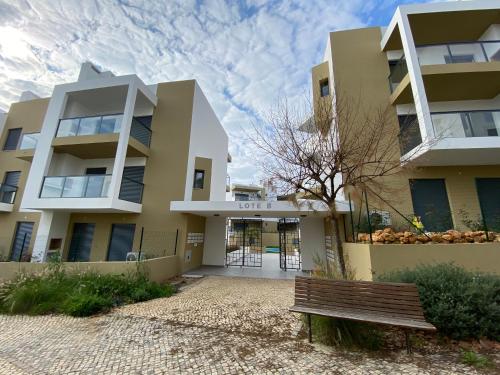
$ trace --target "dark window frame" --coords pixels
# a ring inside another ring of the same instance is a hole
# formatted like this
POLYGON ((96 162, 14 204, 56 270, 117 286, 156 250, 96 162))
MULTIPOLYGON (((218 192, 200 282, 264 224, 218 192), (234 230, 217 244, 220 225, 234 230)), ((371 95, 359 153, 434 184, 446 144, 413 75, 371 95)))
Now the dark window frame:
POLYGON ((195 169, 194 174, 193 185, 193 189, 200 189, 200 190, 204 189, 205 171, 206 170, 199 169, 195 169), (201 185, 199 185, 196 183, 200 180, 197 177, 198 174, 201 174, 201 185))
POLYGON ((319 81, 320 96, 323 97, 329 96, 330 94, 329 79, 327 78, 325 78, 319 81), (324 90, 326 89, 327 91, 325 92, 324 90))

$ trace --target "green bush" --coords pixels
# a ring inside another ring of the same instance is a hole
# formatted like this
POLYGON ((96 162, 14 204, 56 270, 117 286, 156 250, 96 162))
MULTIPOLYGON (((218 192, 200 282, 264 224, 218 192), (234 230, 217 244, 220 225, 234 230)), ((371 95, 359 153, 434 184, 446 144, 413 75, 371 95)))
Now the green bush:
POLYGON ((493 275, 480 274, 469 272, 452 264, 439 264, 437 265, 423 265, 411 270, 407 269, 390 273, 380 276, 377 280, 396 282, 413 283, 417 285, 420 297, 426 318, 437 327, 440 333, 454 339, 461 339, 486 337, 499 341, 500 337, 500 290, 500 277, 493 275))
POLYGON ((43 274, 26 276, 21 274, 14 280, 0 285, 0 313, 39 315, 43 314, 60 313, 75 316, 86 316, 107 311, 112 307, 124 304, 171 296, 175 290, 170 284, 162 285, 149 281, 145 274, 139 271, 125 275, 102 275, 94 272, 74 273, 66 273, 61 265, 51 264, 43 274))

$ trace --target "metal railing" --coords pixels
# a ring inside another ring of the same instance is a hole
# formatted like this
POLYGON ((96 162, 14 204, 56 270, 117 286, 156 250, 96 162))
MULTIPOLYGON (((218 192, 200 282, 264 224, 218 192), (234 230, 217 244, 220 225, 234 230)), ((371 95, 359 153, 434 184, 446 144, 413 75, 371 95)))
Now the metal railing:
POLYGON ((19 150, 22 150, 35 149, 39 138, 41 133, 37 132, 35 133, 27 133, 22 135, 21 141, 19 146, 19 150))
POLYGON ((114 114, 110 115, 87 117, 83 117, 60 119, 56 137, 63 137, 84 135, 107 134, 120 132, 123 114, 114 114))
POLYGON ((1 203, 12 204, 14 203, 15 197, 17 193, 18 187, 16 186, 11 185, 7 184, 0 184, 0 201, 1 203))
POLYGON ((40 198, 94 198, 107 197, 111 180, 111 175, 87 175, 83 176, 45 176, 40 194, 40 198))
POLYGON ((417 46, 417 53, 420 65, 431 65, 476 62, 481 62, 500 61, 500 41, 476 41, 474 42, 457 42, 441 44, 437 44, 421 45, 417 46))
POLYGON ((451 138, 478 137, 500 136, 500 110, 479 110, 476 111, 435 112, 431 114, 432 123, 436 137, 451 138))
POLYGON ((133 117, 131 126, 130 135, 141 143, 148 147, 150 146, 152 132, 150 128, 141 123, 140 121, 133 117))
POLYGON ((144 184, 135 180, 126 177, 122 177, 121 187, 120 188, 119 199, 120 199, 136 203, 142 203, 142 198, 143 194, 144 184))

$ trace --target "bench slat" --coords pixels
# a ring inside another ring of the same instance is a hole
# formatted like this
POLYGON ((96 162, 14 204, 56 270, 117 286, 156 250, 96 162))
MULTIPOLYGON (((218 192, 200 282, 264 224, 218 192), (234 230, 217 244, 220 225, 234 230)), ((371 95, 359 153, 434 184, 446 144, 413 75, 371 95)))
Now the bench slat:
POLYGON ((429 330, 435 330, 433 324, 426 323, 416 284, 389 283, 319 279, 308 277, 298 276, 295 280, 295 304, 290 311, 368 322, 429 330))
POLYGON ((309 308, 305 308, 301 306, 294 306, 289 309, 289 311, 310 314, 357 321, 388 325, 396 326, 404 328, 411 328, 424 330, 435 331, 436 329, 432 324, 425 322, 409 319, 395 318, 377 315, 375 314, 360 314, 356 312, 347 310, 343 311, 333 311, 321 309, 309 308))
POLYGON ((309 302, 318 302, 327 305, 334 305, 340 303, 356 306, 366 307, 368 306, 375 310, 379 309, 384 310, 405 311, 405 312, 423 315, 423 311, 421 307, 417 305, 413 305, 393 304, 392 301, 378 300, 366 300, 355 298, 354 296, 350 298, 335 298, 335 296, 325 296, 321 298, 317 298, 317 296, 303 295, 295 295, 295 299, 296 303, 300 301, 306 304, 309 302))
POLYGON ((295 290, 297 295, 302 293, 302 295, 312 293, 318 296, 335 296, 339 298, 358 296, 364 299, 380 299, 393 300, 402 304, 409 304, 420 305, 418 296, 416 293, 412 296, 399 296, 391 294, 391 295, 380 293, 372 293, 369 291, 362 291, 352 290, 348 291, 342 290, 338 290, 337 288, 333 287, 329 289, 320 289, 312 287, 305 288, 297 286, 295 290))
POLYGON ((422 314, 415 313, 403 311, 399 311, 392 309, 374 309, 367 306, 354 306, 350 304, 337 303, 333 304, 326 305, 319 302, 310 302, 310 301, 305 304, 300 301, 296 301, 295 305, 298 306, 316 308, 333 310, 342 309, 347 309, 352 311, 356 311, 360 313, 364 313, 377 314, 388 316, 409 317, 413 319, 417 320, 426 321, 422 314))

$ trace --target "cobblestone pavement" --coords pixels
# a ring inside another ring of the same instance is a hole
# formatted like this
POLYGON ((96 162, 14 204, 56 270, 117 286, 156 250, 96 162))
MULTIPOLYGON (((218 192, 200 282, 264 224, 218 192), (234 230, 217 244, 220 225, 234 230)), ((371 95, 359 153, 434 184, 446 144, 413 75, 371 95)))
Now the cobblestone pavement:
POLYGON ((404 352, 382 356, 356 352, 346 352, 308 344, 299 333, 300 327, 299 317, 286 311, 293 301, 293 281, 214 277, 203 278, 173 297, 123 307, 103 316, 88 318, 74 318, 62 316, 31 317, 25 316, 0 316, 0 374, 151 374, 174 373, 205 374, 269 373, 292 374, 453 374, 460 373, 475 374, 474 370, 458 363, 456 356, 450 355, 407 356, 404 352))

